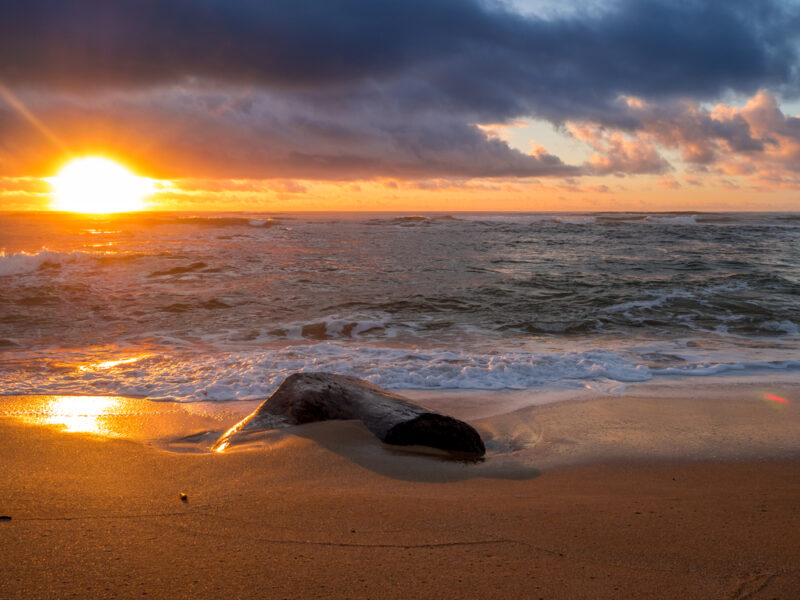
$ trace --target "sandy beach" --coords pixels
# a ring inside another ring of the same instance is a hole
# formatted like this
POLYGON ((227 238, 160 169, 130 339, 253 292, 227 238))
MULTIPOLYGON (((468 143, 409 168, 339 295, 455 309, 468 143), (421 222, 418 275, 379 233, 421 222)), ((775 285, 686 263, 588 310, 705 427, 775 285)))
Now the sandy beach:
POLYGON ((101 418, 90 416, 103 434, 74 431, 81 423, 36 423, 53 397, 3 398, 0 420, 0 501, 2 553, 0 595, 5 598, 217 597, 238 598, 667 598, 794 599, 800 595, 800 412, 790 389, 781 402, 753 399, 757 386, 730 386, 694 399, 665 396, 665 390, 542 405, 474 420, 490 450, 483 463, 469 464, 394 450, 378 442, 358 421, 328 422, 294 428, 221 454, 204 451, 214 434, 185 436, 192 433, 223 430, 253 406, 243 403, 220 413, 189 407, 122 399, 101 418))
POLYGON ((722 1, 708 0, 306 0, 0 1, 0 599, 631 600, 800 600, 800 0, 722 1))

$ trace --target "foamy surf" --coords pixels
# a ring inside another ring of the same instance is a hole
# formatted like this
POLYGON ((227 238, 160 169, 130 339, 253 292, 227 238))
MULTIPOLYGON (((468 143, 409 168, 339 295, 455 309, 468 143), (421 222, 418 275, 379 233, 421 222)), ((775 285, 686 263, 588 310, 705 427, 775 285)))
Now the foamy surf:
POLYGON ((60 266, 62 261, 75 260, 80 256, 80 253, 63 253, 55 252, 44 249, 34 253, 21 252, 13 253, 0 252, 0 277, 4 276, 19 275, 33 272, 43 268, 60 266))
POLYGON ((548 390, 590 389, 619 392, 625 389, 625 384, 674 377, 717 376, 724 373, 762 375, 767 372, 800 373, 800 361, 785 357, 754 361, 713 362, 687 352, 683 357, 669 354, 637 356, 631 351, 621 353, 605 350, 559 353, 512 351, 471 352, 441 349, 398 348, 325 342, 290 346, 266 350, 175 355, 156 353, 133 355, 120 354, 113 360, 98 360, 103 354, 70 356, 66 351, 55 357, 29 355, 25 361, 2 369, 3 393, 9 395, 38 394, 79 394, 118 395, 176 402, 251 400, 268 397, 286 376, 296 372, 323 371, 355 376, 388 389, 427 390, 548 390))
POLYGON ((119 394, 165 400, 219 402, 267 397, 284 376, 296 371, 325 370, 358 376, 392 389, 441 390, 489 390, 620 389, 633 382, 770 373, 776 376, 796 372, 800 341, 800 273, 795 254, 800 225, 796 215, 681 213, 605 213, 311 214, 225 213, 212 215, 154 214, 104 216, 0 215, 5 236, 0 242, 0 392, 7 394, 119 394))

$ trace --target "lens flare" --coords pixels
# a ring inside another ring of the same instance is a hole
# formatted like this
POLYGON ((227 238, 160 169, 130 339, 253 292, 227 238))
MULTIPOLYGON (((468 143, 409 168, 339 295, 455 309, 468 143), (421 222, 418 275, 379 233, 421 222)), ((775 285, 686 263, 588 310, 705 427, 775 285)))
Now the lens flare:
POLYGON ((765 393, 764 396, 765 399, 774 402, 781 404, 784 404, 788 403, 788 399, 774 394, 769 393, 765 393))

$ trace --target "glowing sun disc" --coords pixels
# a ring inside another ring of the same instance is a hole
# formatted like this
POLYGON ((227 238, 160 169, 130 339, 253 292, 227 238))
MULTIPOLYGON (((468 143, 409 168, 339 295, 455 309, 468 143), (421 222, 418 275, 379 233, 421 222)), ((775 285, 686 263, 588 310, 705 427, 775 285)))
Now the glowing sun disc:
POLYGON ((109 159, 101 157, 85 157, 69 161, 56 176, 48 179, 53 191, 53 209, 66 211, 88 213, 106 213, 135 211, 144 209, 144 199, 155 191, 152 180, 137 176, 121 165, 109 159))

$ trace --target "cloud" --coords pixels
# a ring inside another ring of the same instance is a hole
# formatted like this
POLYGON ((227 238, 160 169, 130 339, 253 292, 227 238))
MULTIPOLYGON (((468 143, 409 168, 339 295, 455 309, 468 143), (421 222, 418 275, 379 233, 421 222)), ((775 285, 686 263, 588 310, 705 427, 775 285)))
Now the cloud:
MULTIPOLYGON (((135 93, 115 91, 88 98, 64 93, 57 95, 28 91, 19 98, 75 154, 88 153, 101 146, 104 153, 122 156, 135 163, 147 165, 150 174, 160 177, 190 177, 338 179, 537 176, 578 174, 581 169, 565 165, 560 159, 543 151, 525 155, 500 139, 487 137, 478 127, 465 121, 462 116, 423 111, 411 115, 394 109, 389 101, 375 105, 370 100, 353 96, 348 104, 332 98, 325 111, 319 110, 316 97, 309 101, 301 96, 261 92, 250 93, 242 105, 231 101, 239 92, 206 87, 179 87, 135 93)), ((32 172, 45 173, 53 170, 48 158, 53 150, 50 140, 16 116, 10 108, 0 106, 0 129, 15 146, 0 149, 0 173, 32 172)))
MULTIPOLYGON (((669 168, 650 141, 636 132, 646 129, 656 142, 682 148, 685 160, 702 165, 715 161, 722 138, 736 152, 759 152, 768 139, 749 134, 741 120, 717 120, 702 114, 703 125, 727 129, 694 136, 696 144, 674 137, 691 131, 682 124, 657 132, 621 96, 640 98, 648 107, 666 107, 663 119, 651 108, 651 122, 667 123, 674 114, 691 121, 692 115, 674 108, 682 103, 714 99, 727 90, 751 94, 762 88, 798 94, 798 38, 800 15, 796 2, 621 0, 598 10, 539 18, 521 15, 499 3, 470 0, 271 0, 31 0, 0 0, 0 78, 64 143, 77 150, 101 148, 136 158, 164 176, 274 177, 320 179, 573 176, 587 171, 545 152, 522 153, 477 123, 508 125, 521 116, 543 118, 558 124, 570 121, 603 127, 591 172, 661 172, 669 168)), ((42 157, 54 154, 47 141, 6 106, 0 109, 0 137, 16 141, 0 149, 0 171, 19 174, 50 169, 42 157)))
POLYGON ((656 183, 663 188, 668 190, 672 190, 679 189, 682 185, 672 176, 667 176, 656 183))
POLYGON ((712 96, 728 88, 747 92, 772 85, 797 86, 797 42, 800 23, 797 5, 788 2, 627 0, 610 3, 608 10, 548 20, 522 16, 499 5, 475 0, 271 0, 58 0, 21 2, 0 0, 0 77, 8 86, 31 85, 62 88, 167 86, 197 80, 254 85, 267 89, 321 90, 358 88, 368 82, 399 82, 406 103, 439 99, 468 110, 504 116, 530 110, 575 116, 576 111, 590 114, 623 93, 647 97, 669 95, 712 96))
POLYGON ((622 173, 627 174, 661 173, 671 169, 670 164, 661 156, 650 137, 641 133, 630 136, 622 132, 607 129, 601 125, 595 124, 582 124, 568 123, 567 129, 573 137, 588 143, 597 152, 590 157, 590 171, 594 174, 622 173))
MULTIPOLYGON (((800 173, 800 118, 787 115, 781 111, 775 97, 766 90, 759 90, 741 107, 719 104, 707 109, 695 102, 684 101, 654 105, 637 98, 623 98, 627 116, 636 126, 623 130, 615 129, 600 122, 568 123, 567 129, 574 137, 590 144, 598 152, 590 159, 595 172, 654 173, 663 172, 671 168, 658 149, 676 150, 686 165, 696 171, 727 176, 749 176, 755 181, 779 181, 785 184, 797 180, 793 175, 800 173)), ((687 181, 695 184, 696 178, 687 181)))

